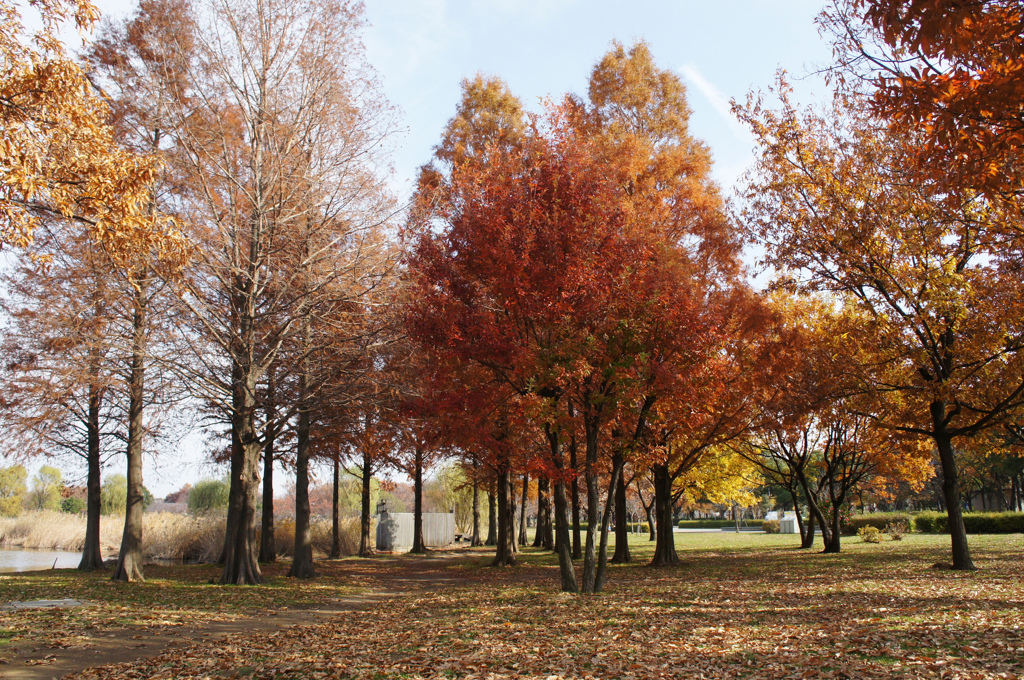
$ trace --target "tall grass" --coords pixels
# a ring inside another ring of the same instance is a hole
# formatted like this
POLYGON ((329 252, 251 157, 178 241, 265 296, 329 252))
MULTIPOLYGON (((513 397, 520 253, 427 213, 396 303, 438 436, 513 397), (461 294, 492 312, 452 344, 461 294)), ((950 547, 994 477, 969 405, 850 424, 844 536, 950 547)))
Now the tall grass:
MULTIPOLYGON (((200 515, 187 515, 162 512, 144 514, 143 534, 144 551, 147 558, 177 560, 193 563, 217 561, 223 545, 226 515, 222 511, 200 515)), ((83 549, 86 524, 84 516, 47 511, 32 511, 15 518, 0 518, 0 547, 14 548, 79 551, 83 549)), ((123 528, 123 517, 105 516, 101 520, 101 547, 105 557, 113 557, 118 552, 123 528)), ((330 518, 313 518, 311 524, 312 540, 315 554, 321 557, 329 554, 332 542, 330 518)), ((294 519, 280 519, 275 524, 275 542, 279 556, 292 556, 294 546, 294 519)), ((341 554, 352 555, 358 548, 359 519, 343 519, 341 523, 341 554)))
MULTIPOLYGON (((69 514, 49 510, 25 511, 20 516, 12 518, 0 518, 0 546, 11 548, 81 551, 83 547, 86 528, 85 515, 69 514)), ((104 552, 116 551, 119 547, 123 530, 123 519, 102 517, 100 543, 104 552)))

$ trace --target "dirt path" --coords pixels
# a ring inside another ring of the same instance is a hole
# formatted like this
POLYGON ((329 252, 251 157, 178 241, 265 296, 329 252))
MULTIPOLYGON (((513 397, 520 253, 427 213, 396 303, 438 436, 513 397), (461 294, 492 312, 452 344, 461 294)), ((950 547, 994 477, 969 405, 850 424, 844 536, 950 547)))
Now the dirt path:
POLYGON ((445 565, 462 555, 457 551, 446 552, 422 559, 384 557, 353 564, 353 573, 371 577, 374 584, 366 592, 342 598, 315 609, 290 609, 199 625, 185 625, 172 630, 128 629, 100 631, 72 647, 57 649, 35 645, 30 642, 18 643, 7 649, 12 655, 8 663, 0 667, 0 678, 15 680, 52 680, 102 665, 147 660, 164 652, 194 644, 211 644, 228 635, 236 633, 270 633, 295 626, 320 624, 341 613, 377 606, 395 598, 461 580, 442 573, 445 565))

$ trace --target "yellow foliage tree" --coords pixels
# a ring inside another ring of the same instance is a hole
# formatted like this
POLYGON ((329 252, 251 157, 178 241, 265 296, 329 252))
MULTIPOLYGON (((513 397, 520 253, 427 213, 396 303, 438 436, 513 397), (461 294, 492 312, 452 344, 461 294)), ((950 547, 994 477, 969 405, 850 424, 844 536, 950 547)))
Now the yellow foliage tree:
POLYGON ((697 466, 682 474, 675 482, 675 489, 683 491, 683 495, 691 504, 703 501, 715 504, 736 504, 742 506, 750 506, 758 501, 752 490, 762 483, 758 467, 728 446, 715 447, 711 454, 702 459, 697 466))

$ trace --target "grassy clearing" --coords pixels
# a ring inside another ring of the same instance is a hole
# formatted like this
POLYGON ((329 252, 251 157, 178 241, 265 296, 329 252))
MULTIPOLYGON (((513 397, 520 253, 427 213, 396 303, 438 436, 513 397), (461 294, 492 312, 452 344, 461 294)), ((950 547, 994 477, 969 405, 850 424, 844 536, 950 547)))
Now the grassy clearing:
MULTIPOLYGON (((613 566, 607 591, 598 597, 573 597, 557 593, 557 568, 551 555, 529 549, 521 553, 519 567, 491 569, 487 551, 436 554, 426 560, 406 556, 321 563, 322 577, 299 584, 282 577, 286 564, 272 569, 269 587, 222 588, 202 583, 212 568, 184 567, 160 571, 144 586, 102 583, 98 576, 55 573, 0 578, 0 598, 24 591, 39 597, 76 596, 117 601, 65 616, 83 617, 75 625, 115 625, 110 616, 121 615, 139 626, 156 625, 142 609, 163 607, 159 616, 199 618, 301 606, 336 597, 353 587, 394 590, 404 582, 430 586, 395 597, 384 606, 339 615, 326 624, 293 627, 279 633, 235 636, 218 645, 200 644, 138 664, 106 667, 81 675, 92 678, 250 677, 254 678, 601 677, 743 678, 826 677, 871 678, 905 677, 1018 678, 1024 665, 1024 571, 1021 535, 971 537, 978 572, 962 573, 933 569, 932 564, 948 560, 948 537, 919 535, 875 545, 848 539, 840 556, 795 550, 795 536, 720 533, 676 535, 682 566, 655 570, 642 565, 652 550, 645 537, 634 537, 630 546, 638 563, 613 566), (52 592, 63 583, 67 594, 52 592)), ((56 627, 57 612, 40 612, 35 617, 2 623, 15 637, 56 627)))

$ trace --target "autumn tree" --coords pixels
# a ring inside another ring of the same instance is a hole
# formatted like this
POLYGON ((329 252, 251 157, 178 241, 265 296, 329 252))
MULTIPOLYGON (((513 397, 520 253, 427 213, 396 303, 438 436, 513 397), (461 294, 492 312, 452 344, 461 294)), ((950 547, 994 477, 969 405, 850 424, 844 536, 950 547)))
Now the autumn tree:
MULTIPOLYGON (((639 442, 652 415, 667 416, 688 408, 686 392, 703 384, 720 385, 728 378, 715 374, 711 366, 728 353, 731 336, 754 327, 742 320, 757 307, 738 279, 738 236, 725 216, 719 190, 710 177, 711 159, 707 147, 688 132, 689 112, 683 85, 675 74, 658 68, 644 42, 629 48, 616 44, 593 69, 589 84, 589 117, 597 140, 609 155, 627 159, 620 180, 634 207, 646 210, 651 236, 665 248, 660 295, 664 296, 660 320, 652 319, 648 334, 634 350, 647 360, 636 369, 638 396, 633 401, 633 423, 620 423, 620 430, 634 438, 629 447, 639 454, 639 442)), ((699 455, 693 451, 685 465, 676 465, 670 473, 658 462, 661 504, 657 523, 661 528, 663 550, 671 538, 671 481, 697 463, 699 455)), ((712 411, 719 407, 705 395, 704 411, 712 411)), ((655 446, 656 451, 680 451, 680 447, 655 446)), ((707 450, 714 438, 707 438, 697 449, 707 450)), ((648 456, 640 466, 653 464, 648 456)), ((735 340, 735 347, 743 346, 743 340, 735 340)))
MULTIPOLYGON (((490 158, 499 158, 520 148, 527 128, 525 114, 520 102, 500 79, 478 75, 462 82, 462 97, 454 115, 448 122, 432 161, 420 170, 418 200, 419 206, 413 224, 420 225, 431 219, 432 206, 451 199, 459 189, 454 185, 463 169, 484 167, 490 158)), ((492 537, 497 545, 495 564, 514 564, 512 535, 509 445, 511 421, 507 395, 500 390, 481 387, 477 390, 462 390, 462 396, 471 393, 475 427, 466 431, 474 436, 464 443, 468 449, 475 446, 482 466, 495 485, 494 492, 489 492, 489 545, 492 537)), ((453 375, 466 371, 455 362, 446 361, 453 375)), ((475 376, 471 385, 487 385, 488 379, 475 376)), ((411 302, 413 315, 418 313, 420 301, 414 297, 411 302)))
POLYGON ((750 233, 767 249, 765 261, 779 272, 784 286, 792 289, 829 292, 853 302, 864 320, 852 330, 868 337, 855 346, 874 349, 854 360, 858 385, 879 406, 869 414, 883 427, 926 438, 937 448, 950 527, 954 569, 973 569, 963 523, 955 442, 1000 424, 1023 399, 1020 296, 1006 294, 1020 285, 1016 271, 1000 266, 997 236, 1002 217, 997 206, 968 196, 951 201, 942 188, 915 175, 909 160, 920 142, 912 133, 891 134, 883 123, 865 113, 867 103, 855 95, 841 96, 827 115, 801 114, 789 101, 788 88, 780 82, 781 108, 771 111, 756 97, 737 112, 753 129, 761 144, 760 159, 747 191, 744 213, 750 233))
POLYGON ((0 416, 6 427, 5 448, 8 455, 25 456, 68 454, 84 461, 87 473, 86 532, 80 569, 89 570, 103 567, 100 543, 100 493, 102 464, 113 455, 121 422, 112 393, 119 381, 116 374, 117 340, 114 282, 107 267, 107 259, 92 240, 79 233, 58 230, 36 240, 34 252, 49 262, 44 266, 26 257, 3 276, 5 292, 1 307, 9 321, 1 334, 5 360, 2 369, 4 398, 0 416))
MULTIPOLYGON (((380 96, 358 38, 363 23, 360 4, 314 0, 300 3, 218 3, 198 25, 197 56, 188 72, 187 90, 176 104, 183 173, 194 190, 187 205, 193 237, 201 247, 180 293, 181 304, 190 311, 190 327, 182 330, 192 358, 180 366, 197 397, 215 405, 231 425, 231 484, 222 583, 257 583, 262 581, 253 546, 260 457, 267 440, 307 407, 322 384, 310 378, 310 360, 320 346, 317 321, 379 286, 381 276, 365 263, 378 257, 382 243, 375 235, 392 210, 379 171, 390 129, 391 111, 380 96), (266 374, 275 364, 275 382, 297 384, 299 397, 277 408, 274 420, 264 421, 257 393, 266 374), (345 299, 331 296, 341 290, 345 299)), ((344 317, 331 322, 343 327, 344 317)))
MULTIPOLYGON (((84 56, 92 79, 103 87, 110 107, 110 123, 118 143, 140 155, 161 161, 158 171, 151 176, 144 209, 155 218, 174 214, 184 192, 173 158, 175 92, 179 91, 194 50, 195 23, 188 3, 177 0, 143 0, 134 15, 121 22, 104 21, 95 41, 84 56)), ((115 580, 142 580, 142 444, 148 427, 145 406, 151 394, 158 392, 161 376, 152 370, 169 362, 154 363, 154 356, 170 351, 169 343, 160 343, 155 336, 169 312, 166 281, 175 277, 182 263, 159 249, 142 243, 131 254, 112 260, 112 273, 117 282, 119 310, 129 326, 125 379, 127 400, 127 450, 128 506, 115 580)))
POLYGON ((600 483, 605 468, 615 486, 626 456, 658 396, 644 390, 672 371, 672 361, 687 344, 699 340, 707 326, 693 321, 708 292, 735 275, 738 243, 721 212, 716 190, 707 178, 708 152, 686 133, 686 109, 679 78, 655 69, 645 45, 628 51, 618 45, 594 71, 591 92, 592 108, 573 98, 536 119, 517 145, 493 143, 485 163, 473 158, 453 167, 444 182, 422 183, 416 223, 445 225, 440 235, 424 231, 412 262, 420 295, 411 318, 412 336, 463 361, 481 366, 516 396, 525 417, 543 428, 549 448, 543 473, 554 479, 556 540, 564 590, 576 590, 567 525, 566 485, 577 473, 567 465, 563 449, 578 422, 589 519, 581 590, 596 593, 603 584, 608 521, 598 522, 600 483), (610 441, 615 422, 623 435, 610 441), (624 454, 605 462, 612 449, 624 454))

